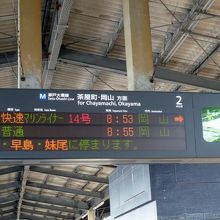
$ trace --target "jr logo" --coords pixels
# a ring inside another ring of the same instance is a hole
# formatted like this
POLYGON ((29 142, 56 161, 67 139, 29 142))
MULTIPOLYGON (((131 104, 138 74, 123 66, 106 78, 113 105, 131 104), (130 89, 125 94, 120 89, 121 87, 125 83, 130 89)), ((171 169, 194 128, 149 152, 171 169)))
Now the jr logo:
POLYGON ((40 93, 39 95, 39 99, 42 100, 46 100, 47 95, 45 94, 47 93, 40 93))

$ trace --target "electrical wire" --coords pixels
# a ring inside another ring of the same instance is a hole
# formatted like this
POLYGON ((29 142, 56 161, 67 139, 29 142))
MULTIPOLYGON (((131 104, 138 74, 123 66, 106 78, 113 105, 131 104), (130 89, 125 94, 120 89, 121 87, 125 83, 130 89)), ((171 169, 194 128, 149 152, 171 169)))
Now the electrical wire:
POLYGON ((68 43, 63 46, 63 47, 67 47, 68 46, 77 44, 83 42, 93 42, 101 40, 101 38, 93 37, 91 38, 83 39, 73 42, 68 43))
MULTIPOLYGON (((176 3, 174 11, 173 15, 174 14, 175 15, 180 2, 180 0, 177 0, 176 3)), ((171 23, 173 24, 175 19, 173 18, 175 17, 171 17, 171 23)))
POLYGON ((84 67, 86 71, 98 79, 103 83, 113 90, 114 91, 116 90, 110 85, 98 76, 96 75, 88 69, 89 68, 84 67))
POLYGON ((152 26, 151 29, 154 29, 164 27, 171 26, 173 24, 171 23, 167 23, 169 24, 165 24, 156 26, 152 26))
POLYGON ((4 32, 0 32, 0 34, 7 36, 11 38, 15 38, 17 37, 10 34, 8 34, 4 32))
POLYGON ((14 74, 15 78, 18 79, 17 75, 12 66, 11 63, 8 58, 7 53, 4 53, 4 55, 8 64, 11 69, 13 74, 14 74))

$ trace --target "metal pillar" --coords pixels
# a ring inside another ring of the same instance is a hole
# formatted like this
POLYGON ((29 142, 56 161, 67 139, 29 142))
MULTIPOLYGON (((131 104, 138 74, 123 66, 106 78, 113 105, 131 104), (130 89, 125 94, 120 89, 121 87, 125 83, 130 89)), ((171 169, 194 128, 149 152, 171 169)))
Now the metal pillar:
MULTIPOLYGON (((153 89, 153 85, 150 81, 153 73, 153 69, 152 48, 150 26, 149 9, 148 0, 123 0, 124 21, 126 53, 126 58, 128 81, 128 86, 129 90, 150 91, 153 89)), ((151 192, 149 168, 149 165, 127 165, 125 166, 119 166, 111 175, 109 180, 111 213, 111 218, 119 220, 138 220, 144 217, 147 219, 156 220, 157 218, 156 203, 151 203, 151 192), (146 218, 148 214, 149 218, 146 218)))
POLYGON ((95 210, 89 210, 88 213, 88 220, 96 220, 95 210))
POLYGON ((153 73, 153 68, 152 47, 150 27, 149 4, 148 0, 123 0, 124 25, 126 52, 127 73, 128 77, 128 89, 131 90, 148 91, 153 89, 153 85, 149 82, 153 73))
MULTIPOLYGON (((42 62, 42 48, 41 37, 42 39, 41 30, 41 0, 18 0, 18 88, 41 88, 42 62)), ((31 166, 24 166, 24 171, 23 171, 21 187, 20 191, 20 195, 17 208, 17 214, 16 219, 19 220, 21 213, 21 208, 26 187, 26 184, 30 167, 31 166)))
POLYGON ((41 0, 19 0, 18 3, 18 88, 41 88, 42 66, 42 48, 41 37, 42 39, 41 32, 41 0))

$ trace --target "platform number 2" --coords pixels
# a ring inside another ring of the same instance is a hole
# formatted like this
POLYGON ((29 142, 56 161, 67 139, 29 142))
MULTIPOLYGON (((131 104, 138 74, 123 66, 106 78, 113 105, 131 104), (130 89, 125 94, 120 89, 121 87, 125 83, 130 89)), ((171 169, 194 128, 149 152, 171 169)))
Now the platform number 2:
POLYGON ((183 108, 182 97, 183 96, 176 96, 177 102, 176 103, 176 107, 179 108, 183 108))

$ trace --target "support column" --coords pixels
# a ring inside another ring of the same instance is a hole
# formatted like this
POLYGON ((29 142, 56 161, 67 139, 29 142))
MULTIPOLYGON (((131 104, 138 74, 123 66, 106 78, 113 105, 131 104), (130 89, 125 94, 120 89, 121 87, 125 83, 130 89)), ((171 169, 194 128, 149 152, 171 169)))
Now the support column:
POLYGON ((89 210, 88 213, 88 220, 96 220, 95 210, 89 210))
POLYGON ((41 0, 19 0, 18 3, 18 55, 18 88, 41 88, 42 66, 42 40, 41 21, 41 0))
POLYGON ((149 5, 149 0, 123 0, 124 25, 126 52, 127 73, 128 77, 128 89, 131 90, 148 91, 153 89, 153 84, 149 82, 153 74, 153 68, 152 47, 150 26, 149 5))
MULTIPOLYGON (((150 27, 149 6, 149 0, 123 0, 124 25, 126 52, 126 58, 128 81, 128 90, 149 91, 153 90, 153 85, 150 81, 153 74, 153 69, 152 48, 150 27)), ((113 219, 122 220, 137 220, 145 218, 153 220, 157 220, 157 215, 156 202, 152 202, 151 193, 150 179, 149 166, 145 164, 141 165, 134 165, 118 166, 116 170, 111 175, 109 181, 110 194, 111 216, 113 219)))

